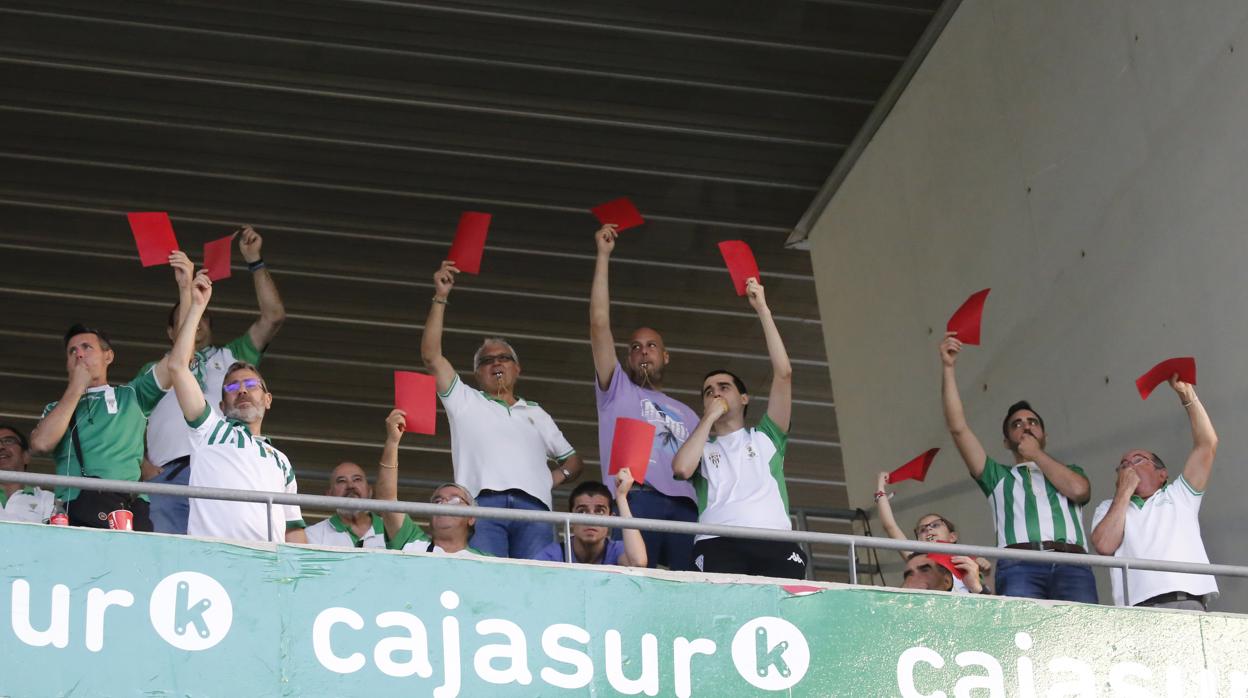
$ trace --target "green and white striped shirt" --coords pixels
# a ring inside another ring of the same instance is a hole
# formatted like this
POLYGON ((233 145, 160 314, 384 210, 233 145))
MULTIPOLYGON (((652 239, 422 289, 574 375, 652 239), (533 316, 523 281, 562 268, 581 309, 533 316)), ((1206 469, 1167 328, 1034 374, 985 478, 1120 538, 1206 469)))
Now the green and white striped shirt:
MULTIPOLYGON (((1011 467, 1001 464, 988 457, 977 483, 991 502, 998 545, 1002 547, 1019 543, 1054 541, 1086 546, 1081 504, 1072 502, 1047 480, 1035 462, 1024 462, 1011 467)), ((1073 471, 1083 476, 1084 472, 1078 465, 1066 465, 1073 471)))

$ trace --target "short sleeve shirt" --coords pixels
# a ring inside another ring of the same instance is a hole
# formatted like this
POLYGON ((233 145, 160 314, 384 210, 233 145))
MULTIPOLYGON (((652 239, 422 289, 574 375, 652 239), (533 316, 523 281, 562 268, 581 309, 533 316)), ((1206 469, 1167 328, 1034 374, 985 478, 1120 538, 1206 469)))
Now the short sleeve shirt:
MULTIPOLYGON (((222 401, 222 388, 226 372, 235 361, 244 361, 258 366, 263 353, 255 347, 247 332, 222 347, 210 346, 195 352, 189 367, 197 380, 209 405, 216 407, 222 401)), ((175 394, 170 390, 158 404, 149 418, 146 440, 148 459, 157 466, 190 455, 190 443, 183 415, 175 394)))
POLYGON ((614 481, 610 474, 610 462, 616 419, 622 417, 645 421, 655 426, 655 436, 645 480, 646 484, 669 496, 695 498, 693 487, 689 482, 675 479, 672 473, 672 458, 699 422, 697 414, 685 404, 659 391, 635 385, 621 365, 617 362, 607 389, 603 390, 595 379, 594 383, 597 402, 599 443, 602 480, 611 490, 614 498, 614 481))
POLYGON ((450 423, 454 480, 464 486, 475 499, 482 490, 503 491, 517 489, 539 499, 550 510, 552 479, 547 462, 549 458, 561 463, 576 453, 550 416, 537 403, 520 399, 511 405, 466 386, 456 377, 447 391, 439 394, 450 423))
MULTIPOLYGON (((712 437, 703 448, 703 456, 692 479, 697 498, 700 523, 741 526, 791 531, 792 525, 789 515, 787 486, 784 477, 783 464, 788 437, 769 416, 765 416, 756 428, 743 428, 727 435, 712 437)), ((699 534, 697 540, 715 537, 699 534)))
MULTIPOLYGON (((625 554, 624 542, 608 539, 603 559, 599 562, 583 564, 595 564, 618 565, 621 557, 625 554)), ((553 542, 540 550, 533 559, 540 561, 562 562, 566 561, 564 555, 565 551, 564 544, 560 542, 553 542)), ((573 562, 580 562, 578 559, 573 562)))
MULTIPOLYGON (((191 486, 212 487, 265 492, 297 493, 295 473, 287 457, 262 437, 254 437, 245 424, 229 420, 206 405, 203 414, 195 420, 188 422, 191 447, 191 486)), ((251 541, 269 541, 270 524, 275 542, 283 541, 286 529, 303 527, 300 508, 295 505, 273 505, 271 518, 266 516, 266 504, 191 498, 187 531, 189 535, 251 541)))
POLYGON ((384 522, 380 515, 373 513, 370 527, 363 537, 358 536, 351 527, 337 514, 305 529, 309 544, 325 546, 386 549, 384 522))
MULTIPOLYGON (((89 388, 79 400, 71 425, 53 451, 57 475, 97 477, 104 479, 139 481, 144 453, 144 435, 148 417, 166 392, 157 382, 153 366, 127 384, 116 386, 109 385, 89 388), (79 462, 73 443, 73 433, 76 428, 85 462, 79 462)), ((78 489, 57 487, 55 496, 69 502, 79 494, 78 489)), ((47 405, 43 413, 45 417, 56 407, 57 401, 47 405)))
MULTIPOLYGON (((1070 501, 1046 478, 1036 463, 1027 462, 1008 467, 988 457, 977 483, 991 504, 998 545, 1002 547, 1019 543, 1062 542, 1086 547, 1081 505, 1070 501)), ((1078 465, 1065 466, 1079 475, 1085 474, 1078 465)))
POLYGON ((54 492, 37 487, 27 487, 16 492, 11 496, 7 496, 3 488, 0 488, 0 520, 35 523, 44 523, 50 519, 55 503, 54 492))

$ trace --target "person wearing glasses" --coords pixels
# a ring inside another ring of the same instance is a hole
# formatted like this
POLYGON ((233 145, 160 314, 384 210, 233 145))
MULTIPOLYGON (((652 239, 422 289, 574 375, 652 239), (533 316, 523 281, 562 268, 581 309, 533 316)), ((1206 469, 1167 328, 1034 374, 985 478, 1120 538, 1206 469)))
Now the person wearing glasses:
MULTIPOLYGON (((17 483, 3 483, 0 487, 0 520, 36 523, 46 523, 53 513, 55 502, 54 492, 35 486, 23 486, 17 483)), ((3 423, 0 427, 0 470, 19 472, 25 472, 29 466, 30 456, 28 441, 25 435, 15 427, 3 423)))
MULTIPOLYGON (((261 255, 262 237, 247 224, 236 231, 240 252, 250 271, 260 314, 244 333, 223 345, 214 344, 212 317, 206 312, 195 329, 195 349, 190 367, 211 404, 220 402, 225 371, 238 360, 259 366, 268 346, 276 336, 286 317, 284 306, 274 281, 261 255)), ((190 453, 182 415, 175 397, 170 394, 161 400, 149 418, 146 440, 148 460, 158 467, 148 478, 155 482, 185 485, 190 481, 190 453)), ((151 517, 155 532, 186 534, 189 505, 185 497, 166 495, 151 495, 151 517)), ((180 250, 170 257, 180 298, 168 313, 167 334, 171 344, 189 309, 189 297, 194 268, 190 259, 180 250)))
MULTIPOLYGON (((1198 515, 1217 451, 1218 438, 1210 419, 1191 384, 1182 381, 1175 375, 1168 379, 1188 417, 1193 444, 1180 476, 1170 483, 1166 466, 1156 453, 1140 449, 1129 450, 1123 455, 1117 468, 1116 496, 1100 503, 1094 513, 1091 540, 1098 553, 1120 557, 1203 563, 1209 563, 1200 531, 1198 515)), ((1125 598, 1121 569, 1111 569, 1111 583, 1115 605, 1160 607, 1205 611, 1210 599, 1219 594, 1214 576, 1158 571, 1129 570, 1125 598)))
MULTIPOLYGON (((272 404, 273 397, 258 369, 248 362, 236 361, 225 370, 220 413, 211 407, 197 377, 190 368, 195 347, 196 329, 212 295, 212 282, 202 270, 193 280, 186 319, 181 325, 168 358, 174 391, 189 433, 192 486, 271 492, 297 493, 295 474, 289 459, 262 435, 263 421, 272 404)), ((190 500, 187 533, 194 536, 250 541, 282 541, 306 544, 307 538, 300 509, 297 505, 279 505, 194 498, 190 500)))
MULTIPOLYGON (((442 352, 443 321, 457 270, 452 260, 443 262, 433 277, 435 290, 421 342, 421 354, 426 368, 435 376, 437 390, 450 426, 454 481, 462 484, 480 506, 548 511, 552 508, 551 489, 576 478, 583 468, 582 461, 549 414, 536 403, 517 396, 516 385, 521 369, 515 350, 504 338, 486 338, 474 354, 473 361, 477 390, 466 387, 442 352)), ((499 520, 479 521, 471 545, 494 556, 528 559, 553 539, 550 524, 499 520)))
MULTIPOLYGON (((1014 462, 1011 466, 991 459, 967 422, 956 382, 955 365, 963 346, 954 332, 946 332, 939 349, 942 366, 942 401, 946 424, 971 476, 990 502, 999 546, 1006 548, 1086 554, 1087 541, 1083 523, 1083 507, 1090 499, 1090 484, 1081 467, 1059 461, 1047 452, 1044 419, 1024 400, 1010 406, 1001 426, 1005 444, 1014 462)), ((1091 568, 1076 564, 1056 564, 1004 559, 997 564, 995 587, 999 595, 1096 603, 1097 593, 1091 568)))
MULTIPOLYGON (((960 555, 952 555, 949 563, 959 570, 952 580, 952 590, 956 593, 991 593, 985 577, 991 569, 991 562, 986 559, 960 555)), ((939 514, 929 513, 920 517, 914 529, 915 539, 927 542, 938 542, 957 543, 959 538, 955 525, 939 514)), ((898 525, 891 508, 890 495, 886 490, 889 472, 880 472, 874 497, 880 521, 889 537, 895 540, 910 540, 898 525)), ((919 554, 906 551, 898 551, 904 561, 908 561, 919 554)))
MULTIPOLYGON (((108 335, 98 329, 76 324, 65 333, 66 364, 68 384, 60 400, 46 406, 41 420, 29 436, 33 455, 52 455, 56 464, 56 475, 139 481, 144 457, 144 434, 148 417, 164 395, 170 382, 168 357, 150 366, 129 383, 122 385, 109 385, 107 372, 115 357, 108 335)), ((108 513, 123 509, 131 511, 133 530, 152 531, 147 496, 57 487, 56 497, 66 502, 70 525, 108 529, 108 513)))
MULTIPOLYGON (((476 518, 439 515, 431 517, 430 527, 431 537, 405 513, 387 512, 381 516, 384 523, 387 547, 392 550, 411 552, 424 552, 468 556, 488 556, 487 554, 469 545, 475 526, 476 518)), ((386 436, 376 484, 376 495, 379 500, 398 501, 398 447, 405 428, 405 411, 395 408, 386 419, 386 436)), ((429 501, 434 504, 460 506, 476 506, 474 499, 463 486, 456 483, 445 483, 434 490, 429 501)))

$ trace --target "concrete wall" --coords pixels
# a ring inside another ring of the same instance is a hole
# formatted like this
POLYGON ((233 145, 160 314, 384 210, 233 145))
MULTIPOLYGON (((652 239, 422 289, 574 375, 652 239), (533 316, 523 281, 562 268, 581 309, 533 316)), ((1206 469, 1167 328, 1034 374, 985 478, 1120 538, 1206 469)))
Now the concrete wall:
MULTIPOLYGON (((990 286, 982 347, 968 347, 959 363, 959 381, 972 427, 994 456, 1008 457, 999 437, 1004 408, 1016 399, 1028 398, 1048 421, 1050 453, 1089 470, 1094 491, 1085 526, 1097 502, 1112 495, 1114 465, 1128 447, 1150 448, 1177 467, 1191 447, 1186 417, 1172 392, 1163 386, 1147 403, 1139 399, 1132 381, 1159 360, 1180 354, 1197 356, 1200 393, 1222 441, 1202 519, 1208 553, 1217 562, 1248 565, 1248 516, 1240 495, 1248 490, 1245 428, 1248 422, 1248 284, 1242 269, 1248 257, 1248 4, 1237 0, 965 1, 810 237, 852 504, 868 508, 876 471, 892 468, 933 445, 943 448, 926 483, 901 483, 894 503, 905 529, 923 512, 938 510, 959 524, 965 541, 993 545, 990 514, 945 432, 940 408, 938 342, 949 314, 973 291, 990 286)), ((1217 608, 1248 613, 1248 583, 1220 579, 1224 594, 1217 608)))

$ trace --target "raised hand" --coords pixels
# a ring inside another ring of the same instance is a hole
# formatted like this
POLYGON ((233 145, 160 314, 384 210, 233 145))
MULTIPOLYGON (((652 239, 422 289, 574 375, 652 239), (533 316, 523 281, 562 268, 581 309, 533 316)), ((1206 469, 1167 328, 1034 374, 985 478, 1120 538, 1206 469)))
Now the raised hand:
POLYGON ((945 332, 944 338, 939 346, 939 351, 943 365, 948 367, 952 367, 956 364, 957 357, 963 347, 963 343, 956 338, 956 332, 945 332))
POLYGON ((406 429, 406 411, 396 408, 390 412, 385 421, 386 433, 386 439, 388 443, 397 444, 400 440, 406 429))
POLYGON ((618 233, 616 224, 605 224, 599 230, 595 232, 595 239, 599 254, 609 255, 613 251, 618 233))
POLYGON ((616 475, 616 498, 625 497, 635 482, 633 477, 629 468, 621 468, 616 475))
POLYGON ((176 282, 180 289, 189 289, 192 283, 194 276, 194 264, 184 252, 179 250, 174 250, 169 257, 169 264, 173 268, 176 282))
POLYGON ((460 272, 452 260, 445 260, 435 273, 433 277, 435 288, 435 297, 445 300, 453 288, 455 281, 455 275, 460 272))
POLYGON ((194 278, 191 290, 191 298, 192 306, 201 307, 206 307, 210 300, 212 293, 212 282, 206 270, 201 270, 194 278))
POLYGON ((238 236, 240 252, 241 252, 245 261, 251 263, 261 259, 262 238, 254 229, 251 225, 246 224, 235 231, 235 235, 238 236))
POLYGON ((757 311, 761 311, 767 309, 764 288, 755 277, 751 277, 746 280, 746 296, 751 306, 757 311))
POLYGON ((1196 397, 1195 391, 1191 384, 1185 382, 1179 379, 1178 373, 1175 373, 1169 378, 1168 383, 1173 390, 1177 393, 1181 401, 1185 404, 1192 402, 1196 397))

